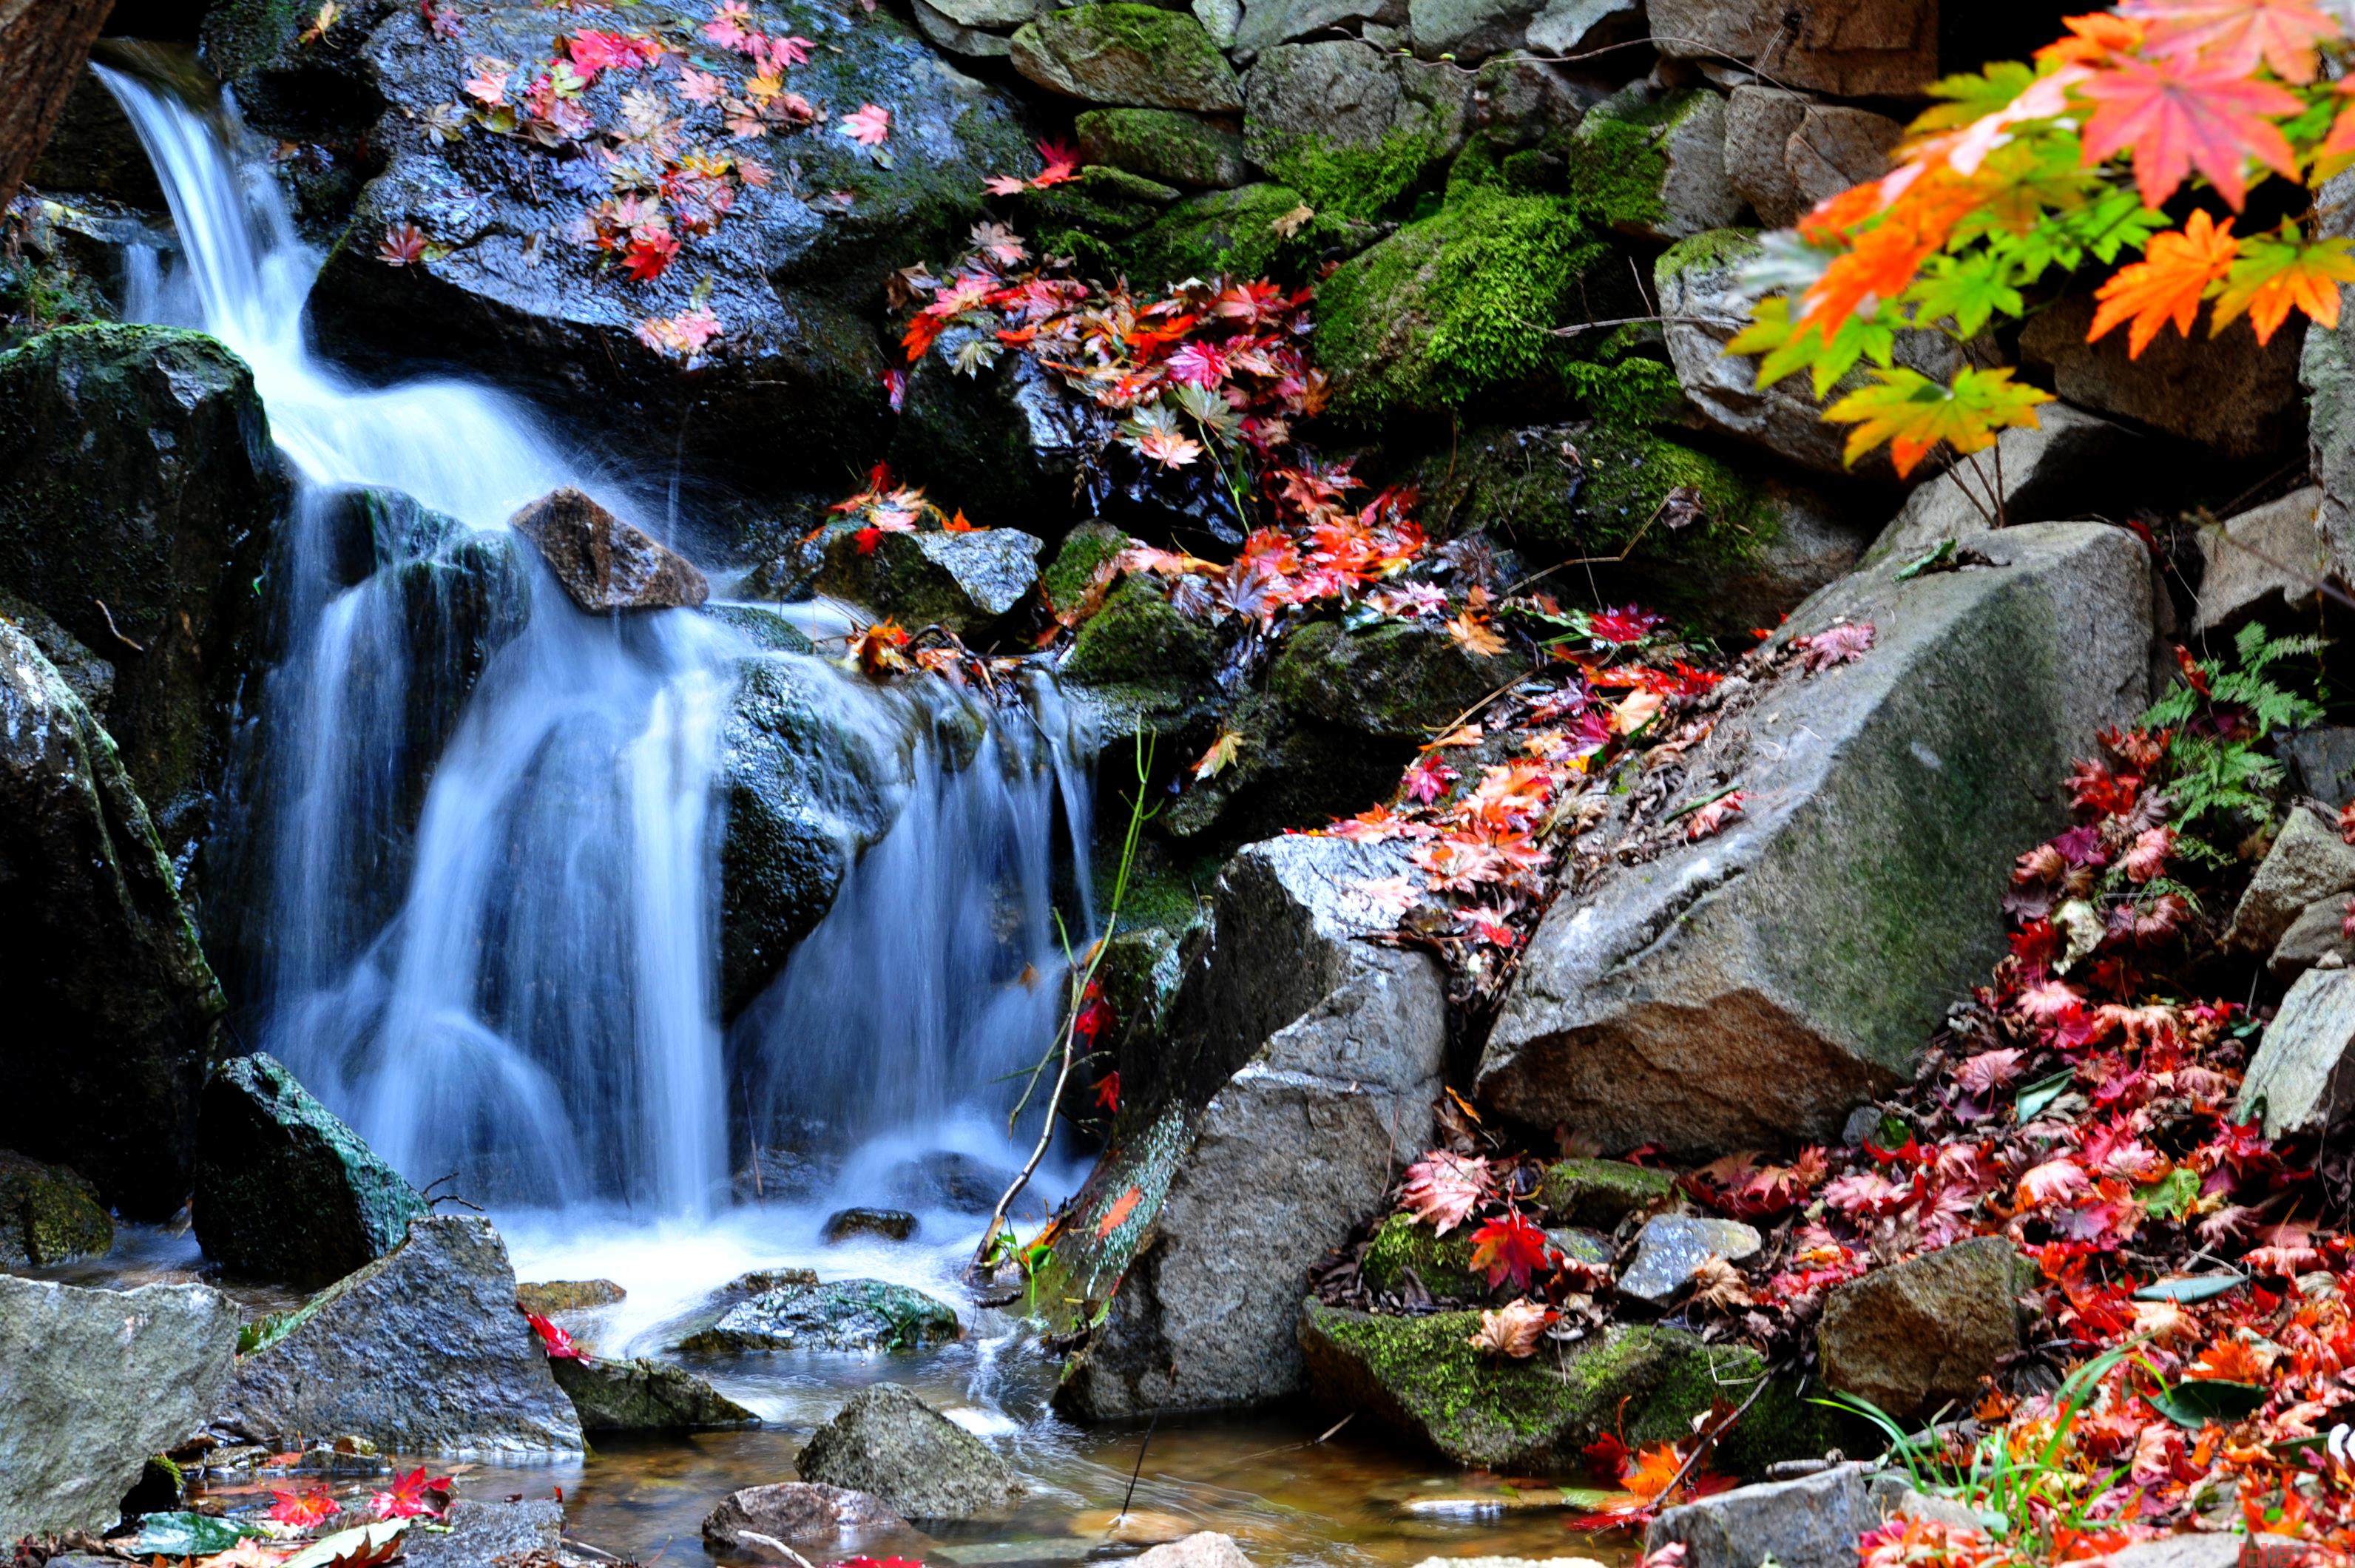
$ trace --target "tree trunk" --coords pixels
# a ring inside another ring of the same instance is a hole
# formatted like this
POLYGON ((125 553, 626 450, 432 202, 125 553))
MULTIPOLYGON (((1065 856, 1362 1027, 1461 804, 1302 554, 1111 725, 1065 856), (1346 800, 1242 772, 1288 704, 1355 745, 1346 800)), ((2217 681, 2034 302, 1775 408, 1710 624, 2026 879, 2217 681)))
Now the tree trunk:
POLYGON ((112 5, 112 0, 0 0, 0 208, 12 200, 55 125, 112 5))

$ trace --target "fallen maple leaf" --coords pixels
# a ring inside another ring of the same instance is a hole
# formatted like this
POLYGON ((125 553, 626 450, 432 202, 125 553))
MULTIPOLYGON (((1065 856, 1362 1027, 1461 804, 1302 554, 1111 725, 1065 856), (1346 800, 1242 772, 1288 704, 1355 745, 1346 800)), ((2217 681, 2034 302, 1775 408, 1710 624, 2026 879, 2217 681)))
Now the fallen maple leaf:
POLYGON ((1838 666, 1857 661, 1875 645, 1875 626, 1870 623, 1840 623, 1810 636, 1793 639, 1796 645, 1803 649, 1802 665, 1806 674, 1817 674, 1838 666))
MULTIPOLYGON (((389 1488, 375 1493, 369 1506, 378 1520, 421 1518, 440 1519, 447 1510, 453 1482, 448 1476, 428 1479, 426 1469, 421 1467, 405 1475, 397 1475, 389 1488)), ((534 1317, 535 1327, 546 1319, 534 1317)))
POLYGON ((1507 646, 1504 637, 1493 629, 1487 618, 1467 611, 1447 620, 1444 625, 1450 636, 1467 652, 1476 656, 1497 656, 1505 653, 1507 646))
POLYGON ((1400 1195, 1401 1210, 1431 1225, 1440 1236, 1470 1217, 1479 1204, 1494 1192, 1495 1177, 1486 1158, 1460 1156, 1445 1150, 1433 1150, 1409 1168, 1400 1195))
POLYGON ((890 116, 890 110, 867 102, 860 109, 839 117, 838 129, 863 146, 872 148, 880 147, 889 137, 890 116))
POLYGON ((1746 801, 1746 791, 1732 790, 1698 807, 1689 814, 1685 827, 1685 837, 1688 842, 1697 842, 1720 831, 1728 819, 1742 813, 1746 801))
POLYGON ((1510 1279, 1518 1290, 1528 1290, 1532 1275, 1549 1268, 1552 1250, 1542 1230, 1515 1209, 1471 1232, 1474 1248, 1469 1266, 1486 1275, 1491 1289, 1510 1279))
POLYGON ((526 1313, 528 1322, 542 1344, 549 1360, 588 1360, 586 1354, 573 1340, 568 1331, 543 1315, 526 1313))
POLYGON ((272 1489, 273 1503, 266 1517, 278 1522, 308 1529, 336 1516, 341 1506, 332 1491, 323 1486, 298 1490, 272 1489))
POLYGON ((1497 1309, 1481 1311, 1479 1328, 1465 1342, 1483 1354, 1522 1360, 1535 1354, 1543 1328, 1558 1316, 1540 1304, 1523 1297, 1497 1309))
POLYGON ((388 226, 378 252, 378 260, 388 265, 401 266, 418 263, 423 259, 427 247, 426 236, 412 224, 404 222, 388 226))
POLYGON ((1712 1254, 1697 1268, 1691 1279, 1690 1305, 1728 1311, 1751 1306, 1753 1301, 1745 1277, 1723 1257, 1712 1254))
POLYGON ((1192 775, 1199 780, 1213 777, 1236 762, 1244 737, 1231 729, 1222 728, 1209 747, 1192 767, 1192 775))

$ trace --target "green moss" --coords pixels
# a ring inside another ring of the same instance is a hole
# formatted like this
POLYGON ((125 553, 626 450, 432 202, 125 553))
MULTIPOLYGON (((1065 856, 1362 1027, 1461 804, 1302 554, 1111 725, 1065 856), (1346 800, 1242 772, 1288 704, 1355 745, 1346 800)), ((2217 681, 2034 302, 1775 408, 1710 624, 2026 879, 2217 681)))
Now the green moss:
POLYGON ((1074 33, 1150 55, 1159 55, 1166 50, 1189 48, 1200 28, 1189 16, 1152 5, 1116 0, 1112 3, 1072 7, 1064 17, 1074 33))
POLYGON ((1216 647, 1209 630, 1186 618, 1168 603, 1166 594, 1147 577, 1133 574, 1113 592, 1099 613, 1083 625, 1062 671, 1065 680, 1090 686, 1130 682, 1181 682, 1205 679, 1214 669, 1216 647))
POLYGON ((1673 368, 1656 359, 1631 357, 1610 360, 1573 360, 1563 367, 1563 385, 1572 397, 1597 418, 1624 426, 1669 419, 1681 405, 1683 395, 1673 368))
POLYGON ((1668 1172, 1606 1159, 1569 1159, 1546 1168, 1540 1190, 1540 1201, 1547 1214, 1559 1223, 1611 1230, 1628 1215, 1667 1196, 1673 1189, 1673 1179, 1668 1172))
POLYGON ((1314 208, 1348 219, 1370 220, 1379 217, 1420 182, 1425 170, 1444 154, 1445 144, 1436 134, 1393 129, 1372 146, 1343 145, 1313 134, 1271 135, 1263 142, 1258 161, 1279 181, 1298 190, 1314 208))
POLYGON ((0 1150, 0 1265, 39 1267, 106 1253, 113 1244, 112 1222, 91 1183, 69 1168, 48 1166, 0 1150))
POLYGON ((1580 275, 1609 259, 1609 247, 1593 239, 1572 205, 1561 198, 1514 194, 1494 187, 1478 187, 1432 218, 1412 224, 1338 269, 1321 290, 1317 351, 1336 378, 1336 411, 1366 421, 1415 410, 1460 407, 1476 397, 1529 379, 1570 355, 1550 329, 1572 315, 1580 275))
POLYGON ((1054 558, 1041 574, 1041 588, 1050 606, 1059 613, 1070 614, 1082 606, 1100 570, 1128 546, 1128 537, 1123 530, 1107 524, 1091 521, 1081 525, 1064 539, 1054 558))
POLYGON ((1241 183, 1246 165, 1242 140, 1238 134, 1189 113, 1170 110, 1108 107, 1080 114, 1073 124, 1082 155, 1090 166, 1109 165, 1153 179, 1196 187, 1224 187, 1241 183))
POLYGON ((1305 220, 1293 216, 1311 207, 1300 191, 1282 184, 1256 184, 1228 191, 1210 192, 1178 202, 1125 248, 1124 271, 1140 287, 1157 288, 1186 278, 1249 277, 1302 278, 1317 257, 1335 249, 1351 249, 1363 244, 1369 231, 1336 215, 1314 209, 1305 220))
POLYGON ((1595 106, 1561 147, 1571 197, 1582 213, 1598 226, 1641 229, 1657 221, 1662 216, 1661 188, 1669 163, 1661 144, 1665 137, 1708 96, 1703 89, 1688 89, 1651 98, 1640 88, 1629 89, 1595 106))
POLYGON ((1755 229, 1729 228, 1707 230, 1678 240, 1663 252, 1655 263, 1655 283, 1681 272, 1696 271, 1711 272, 1737 266, 1759 254, 1760 248, 1755 229))
POLYGON ((1291 714, 1313 719, 1344 731, 1419 743, 1508 677, 1509 669, 1469 653, 1442 628, 1387 620, 1356 631, 1331 621, 1318 621, 1298 628, 1287 637, 1269 674, 1268 689, 1291 714))
POLYGON ((1605 421, 1595 423, 1576 442, 1584 476, 1576 500, 1574 526, 1566 534, 1550 537, 1541 518, 1535 531, 1540 542, 1586 554, 1609 554, 1625 547, 1644 531, 1635 553, 1648 560, 1676 559, 1736 562, 1756 560, 1777 536, 1777 518, 1757 483, 1719 459, 1638 427, 1605 421), (1679 531, 1644 528, 1673 497, 1696 499, 1700 516, 1679 531))
POLYGON ((1410 1268, 1432 1297, 1458 1300, 1487 1300, 1491 1294, 1484 1277, 1473 1272, 1470 1263, 1473 1244, 1464 1226, 1444 1238, 1409 1214, 1394 1214, 1385 1221, 1363 1256, 1361 1271, 1365 1281, 1378 1292, 1399 1293, 1408 1289, 1407 1275, 1410 1268))

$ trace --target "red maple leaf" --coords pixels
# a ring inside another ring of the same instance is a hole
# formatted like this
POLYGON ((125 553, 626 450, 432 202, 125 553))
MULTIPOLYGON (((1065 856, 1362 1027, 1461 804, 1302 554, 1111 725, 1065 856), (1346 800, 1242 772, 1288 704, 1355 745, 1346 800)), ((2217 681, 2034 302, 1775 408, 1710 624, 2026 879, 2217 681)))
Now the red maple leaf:
POLYGON ((1107 1074, 1095 1087, 1094 1095, 1097 1104, 1108 1114, 1116 1114, 1119 1106, 1120 1086, 1120 1073, 1115 1070, 1107 1074))
POLYGON ((1107 1238, 1131 1216, 1141 1200, 1142 1193, 1139 1188, 1132 1186, 1120 1194, 1101 1217, 1096 1226, 1096 1235, 1099 1240, 1107 1238))
POLYGON ((453 1483, 450 1476, 428 1479, 426 1470, 421 1467, 405 1475, 397 1475, 389 1488, 375 1493, 370 1507, 379 1520, 408 1518, 440 1518, 447 1509, 453 1483))
POLYGON ((272 1488, 274 1501, 267 1515, 272 1520, 307 1529, 334 1517, 340 1509, 340 1505, 332 1491, 323 1487, 314 1487, 301 1491, 272 1488))
POLYGON ((1532 1274, 1549 1268, 1551 1249, 1542 1230, 1517 1211, 1509 1211, 1504 1216, 1492 1220, 1471 1233, 1474 1248, 1470 1266, 1485 1273, 1492 1289, 1509 1278, 1517 1289, 1527 1291, 1532 1274))
POLYGON ((2236 212, 2243 207, 2246 188, 2245 161, 2253 157, 2289 179, 2297 178, 2296 158, 2286 137, 2266 117, 2294 115, 2305 107, 2296 97, 2277 85, 2253 80, 2226 65, 2206 61, 2147 60, 2121 57, 2113 68, 2097 72, 2079 86, 2079 91, 2097 105, 2083 133, 2083 156, 2089 164, 2101 162, 2122 149, 2131 151, 2138 188, 2147 206, 2158 208, 2173 194, 2191 169, 2204 175, 2236 212))
POLYGON ((623 262, 633 280, 641 283, 652 281, 666 270, 680 251, 679 241, 671 234, 658 230, 645 230, 633 235, 622 256, 623 262))
POLYGON ((586 1354, 573 1340, 568 1331, 542 1315, 526 1313, 528 1322, 541 1341, 550 1360, 588 1360, 586 1354))
POLYGON ((2316 77, 2316 42, 2339 36, 2339 24, 2310 0, 2129 0, 2118 7, 2118 15, 2146 21, 2145 49, 2147 54, 2170 58, 2197 57, 2245 76, 2254 72, 2261 59, 2284 80, 2303 83, 2316 77))

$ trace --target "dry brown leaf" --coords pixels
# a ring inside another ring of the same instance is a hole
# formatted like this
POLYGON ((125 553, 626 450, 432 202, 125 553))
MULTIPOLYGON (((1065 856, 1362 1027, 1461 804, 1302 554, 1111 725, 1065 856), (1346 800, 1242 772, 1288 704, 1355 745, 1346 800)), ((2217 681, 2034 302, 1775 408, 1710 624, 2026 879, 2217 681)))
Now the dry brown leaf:
POLYGON ((1534 1354, 1544 1328, 1554 1314, 1541 1305, 1523 1297, 1495 1310, 1482 1310, 1479 1329, 1465 1341, 1481 1353, 1525 1360, 1534 1354))

